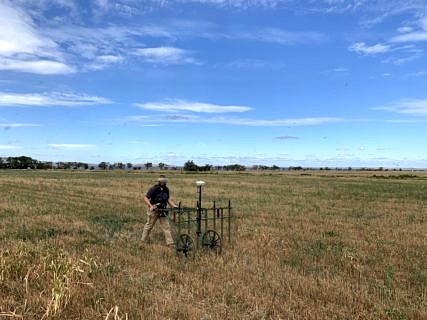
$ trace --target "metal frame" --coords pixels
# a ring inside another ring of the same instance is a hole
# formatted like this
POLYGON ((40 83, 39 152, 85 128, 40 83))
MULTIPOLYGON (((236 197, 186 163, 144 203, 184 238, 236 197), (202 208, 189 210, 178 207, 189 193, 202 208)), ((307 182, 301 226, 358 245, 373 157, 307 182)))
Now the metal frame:
POLYGON ((231 203, 230 199, 227 206, 217 207, 215 200, 211 208, 203 208, 201 205, 201 192, 199 192, 199 199, 195 208, 182 207, 180 202, 178 208, 162 209, 156 211, 161 215, 168 217, 173 231, 176 251, 187 256, 195 250, 201 249, 201 248, 212 251, 218 254, 222 252, 222 249, 225 243, 231 244, 232 239, 231 232, 233 216, 231 203))

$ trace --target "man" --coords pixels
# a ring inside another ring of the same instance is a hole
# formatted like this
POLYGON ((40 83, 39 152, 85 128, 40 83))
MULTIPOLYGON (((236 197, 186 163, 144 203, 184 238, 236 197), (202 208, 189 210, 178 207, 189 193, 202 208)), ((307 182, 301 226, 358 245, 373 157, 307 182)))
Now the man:
POLYGON ((144 227, 142 237, 142 242, 146 242, 153 227, 157 220, 159 220, 160 226, 164 233, 167 246, 173 247, 174 241, 172 237, 171 230, 169 223, 168 217, 160 213, 157 209, 166 209, 168 205, 171 207, 177 207, 175 203, 171 200, 169 194, 169 190, 167 186, 167 180, 165 176, 161 175, 159 179, 157 180, 157 184, 150 188, 147 193, 144 197, 144 201, 148 207, 147 215, 148 215, 147 221, 144 227))

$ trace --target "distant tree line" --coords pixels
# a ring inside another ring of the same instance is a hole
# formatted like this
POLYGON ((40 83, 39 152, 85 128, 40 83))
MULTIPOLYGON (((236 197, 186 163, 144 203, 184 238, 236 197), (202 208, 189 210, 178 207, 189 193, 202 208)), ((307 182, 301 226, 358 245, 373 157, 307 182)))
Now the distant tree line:
POLYGON ((186 171, 198 172, 215 171, 244 171, 247 169, 245 166, 238 164, 227 165, 221 166, 215 166, 208 164, 202 165, 204 166, 199 166, 196 164, 191 159, 184 164, 183 170, 186 171))
POLYGON ((19 157, 14 157, 0 158, 0 169, 29 169, 27 168, 34 169, 44 169, 49 167, 49 163, 39 161, 31 158, 32 157, 21 156, 19 157))
POLYGON ((212 165, 207 164, 203 166, 199 166, 195 164, 192 160, 185 162, 183 169, 185 171, 194 171, 192 172, 199 171, 211 171, 212 169, 212 165))
POLYGON ((57 163, 46 161, 41 161, 25 156, 21 156, 17 157, 0 158, 0 169, 50 169, 54 167, 60 169, 89 169, 89 165, 87 163, 79 162, 57 162, 57 163))
POLYGON ((270 167, 271 166, 259 165, 254 165, 253 167, 252 165, 252 170, 259 170, 263 171, 264 170, 280 170, 281 168, 276 165, 274 165, 270 167))
MULTIPOLYGON (((131 163, 125 163, 119 162, 115 163, 105 162, 101 162, 97 165, 92 165, 82 162, 59 162, 39 161, 26 156, 13 157, 0 158, 0 169, 53 169, 76 170, 93 170, 97 169, 104 170, 149 170, 153 169, 166 170, 180 170, 182 168, 169 166, 164 163, 158 163, 156 167, 151 161, 140 165, 135 165, 131 163)), ((371 168, 367 167, 357 168, 348 167, 344 168, 337 168, 323 167, 313 168, 298 166, 291 166, 287 168, 282 168, 276 165, 271 166, 261 165, 255 165, 248 167, 239 164, 235 164, 219 166, 215 166, 208 164, 200 166, 195 164, 193 160, 189 160, 183 165, 182 170, 189 172, 229 171, 244 171, 249 170, 253 171, 280 170, 296 171, 315 170, 327 171, 331 170, 342 171, 382 171, 397 170, 402 171, 402 168, 371 168)))

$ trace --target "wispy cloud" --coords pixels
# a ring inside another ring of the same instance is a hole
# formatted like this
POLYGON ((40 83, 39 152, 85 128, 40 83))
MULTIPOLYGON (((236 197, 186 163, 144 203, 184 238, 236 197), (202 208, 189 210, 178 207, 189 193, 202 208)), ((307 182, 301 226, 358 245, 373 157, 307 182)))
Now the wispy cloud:
POLYGON ((416 116, 427 116, 427 99, 407 99, 385 106, 372 108, 375 110, 379 110, 393 112, 402 114, 406 114, 416 116))
POLYGON ((277 136, 279 137, 275 137, 275 139, 282 140, 299 140, 300 138, 301 137, 293 136, 277 136))
POLYGON ((427 18, 423 16, 418 22, 418 30, 414 31, 413 27, 407 27, 403 29, 402 28, 397 31, 403 31, 401 30, 405 31, 399 33, 404 33, 391 38, 390 42, 402 43, 413 42, 418 42, 427 41, 427 18))
POLYGON ((21 146, 7 145, 0 145, 0 150, 9 150, 18 149, 22 149, 22 147, 21 146))
POLYGON ((198 38, 212 40, 239 40, 263 42, 284 45, 315 44, 324 42, 330 40, 326 34, 320 32, 308 30, 293 30, 269 26, 267 25, 261 26, 230 24, 220 25, 203 21, 175 21, 162 26, 162 30, 166 31, 167 37, 171 39, 187 39, 198 38))
POLYGON ((95 147, 95 145, 91 144, 48 144, 48 146, 54 149, 74 150, 91 149, 95 147))
MULTIPOLYGON (((232 7, 241 9, 245 9, 251 7, 265 7, 274 8, 281 4, 287 2, 284 0, 249 0, 251 1, 245 0, 175 0, 175 2, 182 3, 196 3, 215 6, 222 7, 232 7)), ((173 0, 169 2, 174 2, 173 0)))
POLYGON ((364 42, 356 42, 349 47, 349 50, 364 55, 371 56, 391 54, 392 55, 382 60, 383 63, 391 63, 397 65, 402 65, 420 58, 424 57, 424 49, 419 47, 419 43, 427 41, 427 2, 416 0, 392 0, 386 1, 376 0, 368 1, 362 0, 358 10, 376 16, 366 19, 361 19, 367 22, 364 27, 371 27, 384 21, 392 17, 405 15, 411 17, 410 19, 405 19, 399 28, 397 28, 395 34, 387 39, 381 39, 382 43, 378 43, 373 45, 369 45, 364 42))
POLYGON ((165 0, 161 3, 197 3, 202 5, 224 9, 228 9, 243 10, 257 7, 266 10, 285 10, 300 14, 311 14, 315 13, 328 14, 352 14, 358 16, 361 25, 368 28, 381 23, 393 17, 405 14, 411 14, 416 18, 423 12, 427 12, 427 3, 422 0, 326 0, 300 0, 296 1, 290 0, 171 0, 167 1, 165 0))
POLYGON ((79 3, 78 1, 60 0, 41 0, 37 1, 19 0, 13 0, 19 3, 23 3, 30 8, 47 11, 48 7, 47 4, 55 4, 57 8, 61 8, 73 15, 78 17, 80 13, 91 11, 95 17, 106 15, 130 16, 139 14, 169 6, 190 4, 191 5, 197 4, 217 8, 242 10, 252 8, 275 9, 283 9, 292 10, 299 13, 311 13, 315 12, 328 13, 342 13, 349 12, 358 13, 362 12, 366 15, 377 17, 377 20, 381 21, 390 16, 412 11, 425 9, 426 5, 423 0, 311 0, 300 0, 296 1, 290 0, 146 0, 142 1, 138 0, 117 0, 113 1, 105 0, 95 0, 88 3, 79 3))
POLYGON ((73 107, 106 104, 112 103, 111 101, 103 97, 86 95, 82 94, 53 92, 49 93, 39 93, 25 94, 4 92, 0 92, 0 107, 9 107, 26 106, 45 107, 60 106, 73 107))
POLYGON ((418 123, 416 124, 423 123, 427 123, 427 118, 425 119, 393 119, 385 120, 386 123, 406 124, 413 123, 418 123))
POLYGON ((49 60, 24 60, 4 58, 0 58, 0 70, 4 70, 11 71, 31 73, 45 75, 68 74, 75 73, 76 69, 61 62, 49 60))
MULTIPOLYGON (((348 49, 359 54, 375 56, 382 54, 392 53, 393 55, 382 60, 383 63, 391 63, 397 65, 401 65, 420 58, 424 57, 424 50, 416 46, 416 42, 427 41, 427 26, 425 26, 425 18, 421 18, 413 27, 404 26, 397 29, 397 35, 392 37, 384 43, 380 43, 370 46, 363 42, 358 42, 351 45, 348 49), (416 27, 419 30, 415 30, 416 27)), ((427 13, 427 4, 426 6, 426 15, 427 13)))
MULTIPOLYGON (((196 21, 184 21, 160 22, 156 24, 144 24, 128 26, 120 26, 112 24, 105 26, 87 26, 83 20, 76 24, 70 16, 78 16, 89 9, 74 1, 56 0, 48 0, 27 2, 22 0, 13 3, 8 0, 1 0, 0 6, 0 70, 31 73, 46 75, 70 74, 82 71, 92 71, 101 70, 126 61, 136 62, 135 57, 140 57, 147 63, 167 65, 186 64, 201 64, 192 51, 172 46, 145 47, 143 42, 148 38, 154 38, 171 42, 179 39, 240 40, 264 42, 282 45, 310 44, 323 42, 328 39, 327 35, 314 31, 295 31, 265 26, 261 27, 229 25, 221 26, 212 23, 196 21), (53 8, 58 10, 56 19, 47 19, 47 12, 53 8)), ((98 0, 87 6, 97 14, 106 14, 119 15, 126 12, 132 15, 151 6, 164 7, 157 1, 149 1, 143 5, 139 1, 129 0, 108 1, 98 0)), ((254 5, 275 6, 278 2, 273 0, 255 1, 219 1, 229 5, 242 8, 254 5)), ((172 2, 163 0, 164 5, 172 2)))
POLYGON ((233 117, 203 117, 192 115, 171 115, 167 116, 130 116, 120 120, 124 121, 142 123, 183 123, 206 124, 223 124, 228 125, 270 127, 280 127, 305 126, 329 124, 342 122, 345 120, 340 118, 324 117, 306 118, 284 119, 276 119, 272 120, 262 119, 256 119, 233 117))
POLYGON ((401 35, 396 36, 390 39, 392 40, 389 41, 394 42, 400 43, 411 42, 418 42, 427 41, 427 31, 421 31, 417 32, 414 32, 408 33, 401 35))
POLYGON ((348 68, 344 67, 338 67, 336 68, 335 68, 331 71, 336 72, 342 73, 343 72, 348 72, 349 70, 348 68))
POLYGON ((213 66, 218 67, 223 67, 233 69, 247 69, 251 70, 260 69, 271 69, 273 70, 282 69, 287 65, 282 61, 267 60, 257 59, 238 59, 233 61, 229 62, 218 63, 213 66))
POLYGON ((381 61, 383 63, 391 63, 397 65, 401 65, 411 61, 419 59, 423 57, 423 54, 421 53, 416 53, 401 57, 393 56, 388 58, 381 61))
MULTIPOLYGON (((101 16, 107 14, 113 13, 117 15, 127 16, 131 16, 139 12, 139 8, 137 5, 139 1, 126 1, 120 0, 116 1, 102 0, 93 0, 93 6, 92 10, 95 16, 101 16)), ((146 1, 149 2, 151 1, 146 1)))
POLYGON ((134 50, 133 54, 139 56, 143 57, 146 62, 154 63, 167 64, 198 64, 197 60, 191 57, 191 52, 180 48, 172 47, 152 47, 150 48, 139 48, 134 50))
POLYGON ((370 55, 374 55, 388 52, 392 49, 390 45, 382 44, 378 44, 370 46, 366 45, 366 43, 362 42, 359 42, 352 44, 349 48, 350 51, 353 51, 359 54, 370 55))
POLYGON ((138 103, 134 105, 142 109, 158 111, 165 112, 176 112, 187 111, 201 113, 218 113, 241 112, 246 112, 252 110, 252 108, 244 106, 239 106, 221 105, 206 103, 186 101, 187 100, 172 99, 174 100, 168 100, 164 102, 158 102, 138 103))
MULTIPOLYGON (((69 6, 70 1, 54 0, 27 2, 18 0, 17 4, 7 0, 1 0, 0 5, 0 70, 31 73, 46 75, 69 74, 80 71, 95 70, 100 70, 124 61, 135 46, 141 46, 140 37, 148 37, 169 38, 173 36, 170 31, 160 26, 143 25, 136 27, 121 27, 112 25, 105 27, 87 27, 80 25, 63 23, 62 19, 70 14, 68 10, 64 12, 58 11, 61 24, 55 25, 55 20, 49 22, 49 27, 40 27, 40 22, 44 17, 43 13, 55 6, 70 9, 74 12, 79 10, 77 4, 69 6)), ((179 51, 177 50, 165 57, 169 63, 195 63, 185 50, 179 51)), ((114 7, 111 2, 97 1, 100 6, 105 2, 105 6, 112 7, 118 10, 125 7, 124 1, 116 1, 114 7)), ((160 54, 158 49, 157 52, 150 52, 147 60, 158 62, 153 55, 160 54)))
POLYGON ((425 76, 427 75, 427 71, 417 71, 419 72, 415 72, 409 73, 405 76, 410 77, 416 77, 425 76))
POLYGON ((63 60, 63 55, 56 42, 40 33, 34 26, 32 18, 25 12, 14 6, 8 1, 0 1, 0 70, 4 70, 33 73, 46 75, 57 74, 69 74, 75 71, 73 67, 66 64, 63 60))
POLYGON ((24 123, 0 123, 0 128, 5 129, 3 130, 8 130, 14 128, 31 127, 38 127, 42 126, 38 124, 24 123))
POLYGON ((254 126, 306 126, 328 124, 341 122, 344 120, 340 118, 322 117, 318 117, 316 118, 306 118, 284 119, 267 120, 257 119, 237 119, 239 118, 233 119, 222 119, 222 123, 227 124, 239 125, 254 126))
POLYGON ((94 60, 86 66, 87 69, 92 70, 101 70, 106 68, 114 64, 122 63, 125 59, 121 56, 113 55, 102 55, 94 58, 94 60))
POLYGON ((413 31, 413 28, 408 26, 401 26, 403 27, 399 27, 397 30, 397 32, 402 34, 403 33, 408 33, 413 31))
POLYGON ((236 27, 224 36, 232 39, 249 40, 253 40, 257 41, 274 43, 282 45, 307 44, 319 43, 327 41, 328 37, 322 33, 309 31, 291 31, 279 28, 264 27, 262 28, 236 27))

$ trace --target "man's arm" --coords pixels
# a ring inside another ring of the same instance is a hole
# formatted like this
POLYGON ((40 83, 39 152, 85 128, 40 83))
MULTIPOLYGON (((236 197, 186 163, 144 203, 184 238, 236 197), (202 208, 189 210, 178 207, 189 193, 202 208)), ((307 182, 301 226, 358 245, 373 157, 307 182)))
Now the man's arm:
POLYGON ((150 211, 153 211, 154 210, 154 206, 150 203, 150 201, 146 195, 144 197, 144 201, 147 205, 150 211))
POLYGON ((169 197, 168 202, 169 206, 170 206, 174 208, 179 207, 175 204, 174 200, 173 202, 169 197))

